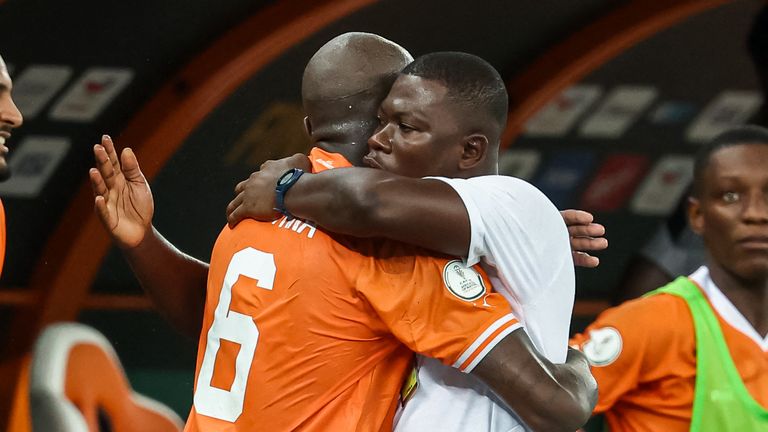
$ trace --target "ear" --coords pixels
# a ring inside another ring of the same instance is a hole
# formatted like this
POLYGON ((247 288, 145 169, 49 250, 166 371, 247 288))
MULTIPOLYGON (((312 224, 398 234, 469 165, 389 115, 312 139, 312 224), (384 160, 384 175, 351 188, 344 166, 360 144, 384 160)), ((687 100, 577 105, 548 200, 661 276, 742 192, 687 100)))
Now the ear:
POLYGON ((304 128, 308 136, 311 137, 312 135, 312 128, 310 120, 308 116, 305 116, 303 120, 303 122, 304 128))
POLYGON ((474 134, 464 137, 461 157, 459 161, 459 170, 468 170, 474 168, 484 161, 489 147, 489 141, 486 135, 480 134, 474 134))
POLYGON ((687 210, 689 224, 692 231, 699 235, 703 233, 705 224, 700 200, 694 197, 689 197, 688 200, 688 212, 687 210))

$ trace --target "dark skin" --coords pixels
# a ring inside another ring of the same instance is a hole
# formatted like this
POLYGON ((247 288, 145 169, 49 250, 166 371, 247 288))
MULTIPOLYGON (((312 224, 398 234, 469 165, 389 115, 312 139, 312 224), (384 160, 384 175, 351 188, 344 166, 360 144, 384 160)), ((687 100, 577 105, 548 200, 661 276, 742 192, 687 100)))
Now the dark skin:
MULTIPOLYGON (((380 126, 369 140, 369 153, 363 158, 366 164, 379 169, 356 168, 326 171, 318 174, 304 174, 286 196, 286 208, 297 217, 314 221, 330 231, 361 237, 384 237, 416 245, 450 255, 465 256, 470 242, 469 218, 459 195, 447 184, 441 181, 418 178, 427 175, 439 175, 462 178, 485 174, 495 174, 495 149, 489 149, 489 138, 481 134, 463 134, 451 126, 459 115, 443 102, 446 90, 442 84, 407 76, 400 76, 379 110, 380 126), (430 157, 433 152, 440 156, 430 157)), ((305 156, 298 155, 267 163, 247 180, 237 185, 235 198, 227 208, 229 225, 234 226, 245 217, 268 221, 278 216, 274 211, 274 186, 281 174, 293 167, 305 169, 309 166, 305 156)), ((592 223, 591 216, 584 212, 570 211, 564 214, 572 239, 572 250, 603 250, 607 246, 602 225, 592 223)), ((577 251, 574 256, 575 264, 587 267, 598 266, 599 259, 577 251)))
MULTIPOLYGON (((111 140, 105 138, 94 149, 98 167, 90 171, 95 193, 95 205, 98 214, 124 252, 144 287, 170 320, 193 337, 199 335, 208 265, 183 254, 162 238, 151 224, 153 209, 149 187, 139 169, 135 156, 129 149, 124 150, 122 156, 122 170, 111 140), (153 265, 161 261, 170 265, 159 266, 153 265)), ((518 415, 535 430, 574 430, 588 418, 596 396, 596 388, 584 356, 574 352, 569 355, 569 362, 564 365, 552 365, 535 350, 524 332, 515 331, 499 344, 473 372, 488 382, 490 386, 509 401, 518 415), (523 374, 530 378, 526 381, 515 377, 523 374), (533 393, 524 399, 518 395, 533 393), (531 382, 536 382, 537 386, 531 388, 531 382)), ((337 127, 310 114, 311 104, 304 102, 310 116, 307 125, 314 143, 331 151, 341 151, 351 160, 359 160, 361 145, 354 147, 345 144, 363 142, 376 125, 364 119, 374 117, 373 113, 357 122, 358 127, 337 127), (371 124, 370 129, 362 134, 367 124, 371 124)), ((376 107, 379 103, 362 105, 376 107)), ((332 108, 326 107, 326 116, 332 108)))
MULTIPOLYGON (((202 320, 208 265, 181 252, 161 236, 151 224, 151 216, 154 208, 150 191, 131 149, 123 150, 119 163, 112 139, 104 135, 101 144, 94 147, 97 164, 90 172, 95 194, 95 208, 128 260, 136 275, 159 309, 178 330, 192 337, 198 337, 202 320)), ((486 383, 513 408, 516 414, 533 430, 572 431, 583 425, 589 417, 597 397, 596 384, 589 371, 589 364, 582 353, 569 348, 567 364, 554 365, 537 351, 524 331, 516 330, 502 340, 478 365, 472 372, 486 383)))
POLYGON ((708 265, 713 281, 760 334, 768 334, 768 168, 768 143, 746 143, 719 149, 712 154, 698 186, 698 193, 690 199, 689 218, 692 230, 702 236, 708 252, 708 265))

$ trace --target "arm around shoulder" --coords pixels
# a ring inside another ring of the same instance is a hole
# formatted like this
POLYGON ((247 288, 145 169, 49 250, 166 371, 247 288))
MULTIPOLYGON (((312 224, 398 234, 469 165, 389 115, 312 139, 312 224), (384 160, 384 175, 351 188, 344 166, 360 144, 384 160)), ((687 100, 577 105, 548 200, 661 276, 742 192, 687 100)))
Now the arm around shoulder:
POLYGON ((466 256, 470 241, 470 230, 469 217, 461 198, 450 185, 436 179, 416 179, 399 176, 379 170, 363 168, 347 168, 303 176, 286 195, 286 207, 294 216, 314 221, 324 228, 338 233, 364 237, 382 237, 404 242, 449 255, 466 256))

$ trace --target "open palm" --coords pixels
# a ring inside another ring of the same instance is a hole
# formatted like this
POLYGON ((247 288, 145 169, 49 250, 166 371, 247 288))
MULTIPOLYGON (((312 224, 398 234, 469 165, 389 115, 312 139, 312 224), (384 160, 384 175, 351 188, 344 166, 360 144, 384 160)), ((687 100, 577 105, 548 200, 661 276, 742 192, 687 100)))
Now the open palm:
POLYGON ((94 155, 96 163, 96 168, 91 168, 89 174, 95 200, 95 210, 105 227, 120 247, 125 248, 131 248, 137 246, 151 228, 154 206, 153 198, 149 185, 140 169, 136 156, 130 148, 124 149, 119 160, 110 136, 104 135, 100 145, 94 145, 94 155))

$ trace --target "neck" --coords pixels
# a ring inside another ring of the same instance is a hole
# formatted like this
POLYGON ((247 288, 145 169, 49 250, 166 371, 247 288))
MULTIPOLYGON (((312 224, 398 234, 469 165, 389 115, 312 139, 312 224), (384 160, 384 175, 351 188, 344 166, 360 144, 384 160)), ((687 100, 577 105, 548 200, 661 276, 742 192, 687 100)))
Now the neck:
POLYGON ((367 143, 357 143, 353 144, 343 143, 319 142, 314 145, 330 153, 337 153, 343 155, 353 166, 362 166, 362 158, 367 154, 368 150, 367 143))
POLYGON ((717 286, 756 330, 759 334, 764 335, 768 334, 768 281, 764 278, 757 281, 747 281, 737 276, 720 266, 710 262, 709 267, 711 278, 717 286))

